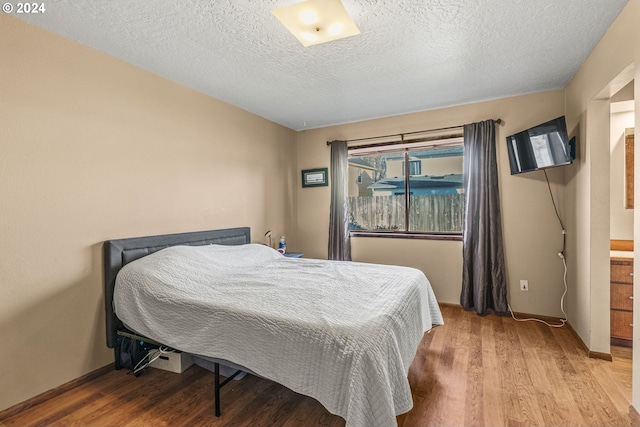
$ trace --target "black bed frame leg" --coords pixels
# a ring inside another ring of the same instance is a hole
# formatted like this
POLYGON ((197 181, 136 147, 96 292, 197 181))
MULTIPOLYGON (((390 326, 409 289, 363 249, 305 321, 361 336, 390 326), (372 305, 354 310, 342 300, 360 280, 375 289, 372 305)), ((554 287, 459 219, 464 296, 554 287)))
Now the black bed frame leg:
POLYGON ((221 384, 220 379, 220 370, 219 363, 214 362, 214 390, 215 394, 214 398, 215 402, 215 413, 216 417, 220 417, 221 413, 220 404, 220 391, 222 387, 223 387, 231 381, 237 376, 243 372, 242 370, 238 370, 234 373, 226 378, 221 384))
POLYGON ((114 349, 115 369, 118 370, 122 369, 122 366, 120 358, 120 347, 119 340, 117 340, 117 344, 113 347, 114 349))
POLYGON ((214 365, 214 390, 215 396, 214 394, 215 406, 215 416, 219 418, 221 414, 220 405, 220 380, 219 363, 215 362, 214 365))

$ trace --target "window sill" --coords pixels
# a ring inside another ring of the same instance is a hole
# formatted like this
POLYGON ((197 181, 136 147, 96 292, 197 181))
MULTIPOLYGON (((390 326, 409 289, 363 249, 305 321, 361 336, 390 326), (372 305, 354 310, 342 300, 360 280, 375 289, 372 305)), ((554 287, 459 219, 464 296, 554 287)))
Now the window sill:
POLYGON ((378 232, 356 231, 350 231, 350 237, 363 237, 386 238, 398 238, 409 239, 432 240, 462 241, 462 234, 417 233, 395 232, 378 232))

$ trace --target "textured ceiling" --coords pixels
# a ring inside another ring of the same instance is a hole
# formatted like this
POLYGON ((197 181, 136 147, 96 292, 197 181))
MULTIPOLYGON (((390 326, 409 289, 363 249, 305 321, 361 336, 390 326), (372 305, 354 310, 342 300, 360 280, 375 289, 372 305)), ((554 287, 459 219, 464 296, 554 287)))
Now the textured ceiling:
POLYGON ((301 130, 431 109, 527 93, 564 88, 627 2, 622 0, 343 0, 345 7, 362 31, 358 36, 305 48, 274 17, 270 10, 298 0, 47 0, 45 14, 13 15, 295 130, 301 130))

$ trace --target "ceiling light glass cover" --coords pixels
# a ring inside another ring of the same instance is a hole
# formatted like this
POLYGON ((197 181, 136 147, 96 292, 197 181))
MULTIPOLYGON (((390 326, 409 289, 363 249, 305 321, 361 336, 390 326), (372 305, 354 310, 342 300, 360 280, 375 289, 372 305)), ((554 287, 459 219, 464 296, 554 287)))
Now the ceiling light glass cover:
POLYGON ((290 32, 306 47, 360 34, 360 30, 349 16, 340 0, 308 0, 303 2, 274 9, 273 13, 290 32))

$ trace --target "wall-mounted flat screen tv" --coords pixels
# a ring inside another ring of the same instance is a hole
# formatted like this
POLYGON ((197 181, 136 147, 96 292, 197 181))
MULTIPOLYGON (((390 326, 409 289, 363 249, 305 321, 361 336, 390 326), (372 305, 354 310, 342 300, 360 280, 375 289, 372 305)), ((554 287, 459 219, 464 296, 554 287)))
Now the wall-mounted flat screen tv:
POLYGON ((570 164, 572 160, 569 147, 569 141, 566 126, 565 117, 563 116, 507 137, 507 144, 511 171, 512 175, 533 171, 546 168, 570 164))

